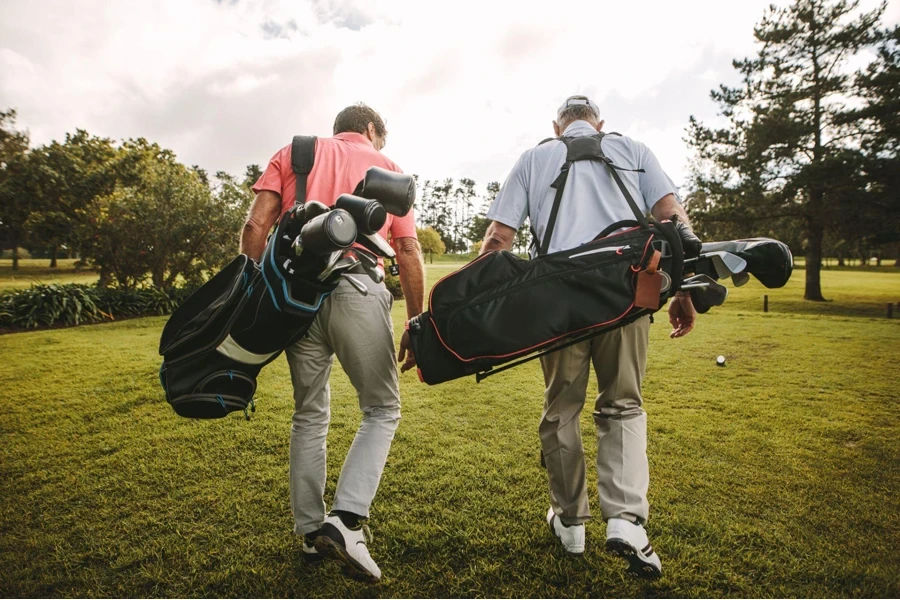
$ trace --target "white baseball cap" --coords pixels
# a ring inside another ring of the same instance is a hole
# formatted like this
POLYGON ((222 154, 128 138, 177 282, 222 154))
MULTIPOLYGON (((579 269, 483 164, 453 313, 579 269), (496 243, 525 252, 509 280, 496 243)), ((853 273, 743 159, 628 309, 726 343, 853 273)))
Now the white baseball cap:
POLYGON ((577 105, 584 105, 589 106, 599 119, 599 107, 586 96, 582 95, 574 95, 567 98, 563 104, 558 108, 558 117, 569 107, 577 105))

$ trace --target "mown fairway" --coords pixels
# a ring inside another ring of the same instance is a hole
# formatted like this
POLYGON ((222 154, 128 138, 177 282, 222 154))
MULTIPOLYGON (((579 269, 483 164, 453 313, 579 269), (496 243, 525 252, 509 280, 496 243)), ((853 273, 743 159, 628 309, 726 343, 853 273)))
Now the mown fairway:
MULTIPOLYGON (((292 400, 286 365, 281 359, 262 372, 256 415, 201 423, 178 418, 164 401, 157 377, 157 342, 165 317, 77 328, 0 336, 0 382, 6 395, 0 407, 0 560, 0 596, 339 596, 537 596, 574 597, 599 596, 898 597, 900 589, 897 542, 900 538, 900 404, 899 399, 900 319, 884 319, 886 302, 900 302, 900 270, 823 272, 823 289, 831 304, 803 303, 801 270, 785 290, 765 290, 754 282, 733 291, 727 305, 701 317, 694 333, 673 342, 662 312, 651 330, 651 356, 644 394, 650 419, 651 503, 650 538, 663 560, 664 578, 649 584, 625 576, 623 564, 602 552, 605 526, 598 519, 588 524, 588 550, 580 560, 565 555, 543 521, 548 502, 537 437, 542 391, 540 369, 534 362, 476 384, 465 379, 429 389, 408 373, 401 379, 404 415, 372 513, 373 553, 386 577, 374 588, 345 580, 334 562, 312 569, 299 560, 300 541, 292 535, 288 485, 288 437, 292 400), (770 313, 762 314, 762 294, 770 295, 770 313), (728 357, 724 369, 714 365, 718 354, 728 357)), ((360 417, 352 387, 337 367, 333 376, 328 491, 330 495, 360 417)), ((594 460, 593 427, 588 408, 582 419, 589 463, 594 460)), ((437 263, 428 269, 431 282, 454 267, 437 263)), ((396 302, 393 315, 399 333, 406 311, 396 302)))
POLYGON ((98 272, 84 269, 75 270, 75 259, 59 259, 57 268, 49 269, 49 259, 21 259, 18 271, 12 270, 12 259, 0 259, 0 293, 28 287, 36 283, 66 283, 93 284, 98 281, 98 272))

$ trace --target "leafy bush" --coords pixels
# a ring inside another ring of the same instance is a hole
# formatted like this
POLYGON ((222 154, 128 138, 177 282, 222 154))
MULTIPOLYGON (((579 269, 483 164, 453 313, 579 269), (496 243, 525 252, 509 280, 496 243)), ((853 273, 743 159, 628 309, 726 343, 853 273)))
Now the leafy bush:
POLYGON ((40 284, 24 290, 20 290, 0 296, 0 328, 29 329, 58 325, 70 326, 128 317, 170 314, 195 288, 175 288, 171 289, 149 288, 129 289, 107 288, 74 284, 40 284))
POLYGON ((387 289, 392 295, 394 299, 403 299, 404 297, 400 282, 399 277, 391 275, 391 273, 386 269, 384 282, 387 289))
MULTIPOLYGON (((18 250, 20 259, 27 259, 31 258, 31 254, 26 248, 19 247, 18 250)), ((13 256, 13 252, 11 249, 7 249, 0 252, 0 258, 7 259, 11 259, 13 256)))

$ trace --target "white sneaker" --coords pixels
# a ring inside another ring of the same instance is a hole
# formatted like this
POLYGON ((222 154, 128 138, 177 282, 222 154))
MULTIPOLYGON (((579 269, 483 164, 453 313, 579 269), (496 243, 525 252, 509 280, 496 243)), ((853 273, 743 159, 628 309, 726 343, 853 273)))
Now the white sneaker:
POLYGON ((564 525, 554 512, 552 506, 548 511, 546 519, 554 535, 559 538, 567 552, 580 555, 584 552, 585 540, 585 528, 583 524, 573 525, 568 527, 564 525))
POLYGON ((316 550, 325 555, 339 559, 345 564, 347 573, 352 578, 368 583, 377 583, 381 577, 381 570, 371 557, 366 544, 371 541, 371 535, 366 525, 361 525, 355 529, 351 529, 345 526, 338 516, 327 516, 314 545, 316 550))
POLYGON ((635 524, 625 519, 612 518, 607 521, 607 530, 606 551, 625 559, 629 562, 629 571, 641 577, 650 578, 657 578, 661 576, 661 561, 650 544, 645 531, 642 525, 635 524))

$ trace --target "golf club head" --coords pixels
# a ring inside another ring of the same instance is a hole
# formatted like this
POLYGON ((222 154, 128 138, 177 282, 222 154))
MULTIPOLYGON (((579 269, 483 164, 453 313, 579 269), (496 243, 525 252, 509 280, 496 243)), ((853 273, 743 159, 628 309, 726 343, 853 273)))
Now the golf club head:
POLYGON ((388 242, 377 233, 372 235, 360 234, 356 237, 356 242, 376 255, 386 258, 395 258, 395 252, 388 242))
POLYGON ((746 284, 749 280, 749 274, 743 271, 740 273, 735 273, 732 277, 732 282, 735 287, 740 287, 746 284))
POLYGON ((377 257, 369 251, 359 248, 355 248, 352 252, 355 254, 361 265, 369 276, 376 284, 383 282, 385 275, 383 268, 379 267, 377 257))
POLYGON ((727 298, 728 294, 728 289, 714 281, 709 275, 698 275, 691 278, 691 282, 689 290, 693 304, 698 313, 706 313, 713 306, 719 306, 723 304, 727 298))
POLYGON ((706 254, 711 260, 719 279, 730 277, 736 273, 740 273, 746 268, 747 264, 745 260, 731 253, 723 251, 718 251, 706 254))
POLYGON ((359 264, 359 262, 354 255, 344 255, 336 261, 330 264, 322 271, 318 277, 319 281, 326 281, 330 279, 335 279, 348 270, 353 268, 359 264))
POLYGON ((342 277, 356 289, 361 295, 366 296, 368 295, 368 290, 367 286, 353 277, 347 273, 343 273, 342 277))

